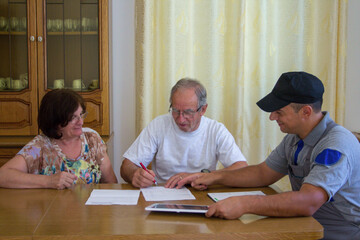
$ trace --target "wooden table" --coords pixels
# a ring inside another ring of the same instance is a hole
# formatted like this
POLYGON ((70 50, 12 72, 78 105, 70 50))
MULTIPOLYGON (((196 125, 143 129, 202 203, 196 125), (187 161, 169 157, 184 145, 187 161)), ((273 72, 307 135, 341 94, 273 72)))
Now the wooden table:
MULTIPOLYGON (((188 214, 148 212, 143 209, 154 202, 146 202, 141 193, 137 205, 86 206, 85 203, 93 189, 135 189, 127 184, 100 184, 98 185, 78 185, 71 189, 63 190, 38 189, 32 190, 6 189, 0 189, 0 239, 106 239, 127 239, 131 240, 140 239, 195 239, 200 240, 221 239, 225 240, 230 239, 318 239, 323 237, 323 228, 316 220, 311 217, 277 218, 265 218, 246 224, 238 220, 225 220, 217 218, 207 218, 202 214, 188 214)), ((266 194, 275 194, 274 190, 270 188, 228 188, 217 186, 205 191, 199 191, 189 188, 197 200, 166 201, 179 203, 208 205, 214 202, 207 196, 207 192, 243 191, 261 190, 266 194)))
POLYGON ((42 189, 6 189, 0 188, 0 239, 31 239, 33 234, 47 212, 51 207, 52 204, 59 192, 58 190, 42 189))

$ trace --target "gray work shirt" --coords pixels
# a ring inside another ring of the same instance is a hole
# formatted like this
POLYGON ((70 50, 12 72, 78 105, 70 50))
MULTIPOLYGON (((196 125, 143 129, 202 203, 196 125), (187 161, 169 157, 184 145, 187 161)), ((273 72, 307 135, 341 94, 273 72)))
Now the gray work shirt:
MULTIPOLYGON (((272 169, 283 174, 288 174, 294 191, 298 191, 303 183, 307 183, 324 189, 328 195, 328 201, 313 216, 325 227, 325 237, 327 230, 338 232, 344 231, 347 226, 351 226, 356 233, 360 235, 360 144, 354 135, 349 131, 343 127, 335 124, 327 112, 323 112, 324 116, 320 123, 315 127, 305 139, 303 139, 304 144, 301 150, 298 150, 296 162, 294 155, 298 148, 298 143, 301 139, 297 135, 291 134, 286 135, 280 144, 271 153, 266 160, 266 164, 272 169), (341 225, 345 227, 340 231, 341 225)), ((345 231, 350 234, 348 229, 345 231)))

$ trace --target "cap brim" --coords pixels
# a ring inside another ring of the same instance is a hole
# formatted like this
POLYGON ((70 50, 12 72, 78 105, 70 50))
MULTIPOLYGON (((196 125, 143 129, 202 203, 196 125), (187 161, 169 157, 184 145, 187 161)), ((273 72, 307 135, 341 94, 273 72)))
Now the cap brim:
POLYGON ((277 97, 271 92, 272 93, 270 93, 256 103, 263 111, 268 112, 273 112, 278 110, 290 104, 290 102, 286 101, 283 100, 277 97))

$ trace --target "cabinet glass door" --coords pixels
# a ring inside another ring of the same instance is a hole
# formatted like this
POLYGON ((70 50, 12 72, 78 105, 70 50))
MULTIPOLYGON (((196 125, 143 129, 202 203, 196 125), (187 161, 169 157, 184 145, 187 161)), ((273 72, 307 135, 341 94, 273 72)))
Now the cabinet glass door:
POLYGON ((0 92, 8 92, 21 91, 28 88, 29 84, 28 77, 28 52, 27 29, 27 5, 26 0, 0 0, 0 44, 1 48, 0 55, 0 92))
POLYGON ((78 91, 84 92, 93 91, 99 88, 99 30, 98 32, 99 5, 98 0, 46 0, 46 57, 47 89, 64 88, 69 88, 78 91))

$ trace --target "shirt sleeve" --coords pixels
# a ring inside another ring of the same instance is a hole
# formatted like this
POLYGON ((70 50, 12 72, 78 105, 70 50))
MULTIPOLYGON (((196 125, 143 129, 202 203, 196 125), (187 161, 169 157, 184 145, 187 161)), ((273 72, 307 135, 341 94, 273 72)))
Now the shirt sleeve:
POLYGON ((280 173, 287 175, 288 173, 288 161, 286 155, 286 150, 285 152, 286 147, 286 143, 288 140, 288 136, 285 136, 281 142, 270 154, 266 159, 265 161, 268 166, 273 170, 280 173))
MULTIPOLYGON (((327 193, 330 201, 341 188, 344 194, 345 190, 346 189, 351 187, 351 183, 348 182, 354 169, 351 163, 352 154, 354 150, 354 146, 353 142, 349 141, 349 132, 344 131, 340 128, 334 127, 326 137, 319 141, 319 142, 314 149, 311 158, 312 165, 309 175, 304 179, 304 183, 308 183, 323 188, 327 193)), ((358 142, 356 142, 357 147, 358 142)))
POLYGON ((326 191, 329 197, 329 201, 343 185, 344 185, 348 178, 348 176, 351 171, 346 155, 337 150, 328 148, 323 150, 314 157, 315 159, 312 166, 311 170, 308 176, 304 179, 304 183, 308 183, 322 188, 326 191))
POLYGON ((60 164, 62 161, 56 149, 52 146, 47 137, 40 135, 38 135, 21 149, 17 154, 24 157, 26 163, 28 168, 28 173, 49 175, 54 174, 59 171, 61 171, 61 167, 60 164))
POLYGON ((36 137, 24 146, 16 155, 20 155, 24 158, 28 168, 28 172, 31 173, 38 173, 38 172, 40 168, 40 162, 42 148, 38 141, 37 137, 36 137))
POLYGON ((123 157, 128 159, 135 164, 139 166, 140 166, 140 162, 141 162, 147 167, 152 161, 157 151, 158 147, 158 145, 156 139, 156 129, 157 129, 155 121, 153 120, 148 126, 144 128, 140 134, 127 151, 124 153, 123 157))
POLYGON ((242 153, 240 149, 236 143, 234 138, 231 134, 223 124, 219 124, 219 129, 215 131, 218 136, 217 141, 217 157, 218 161, 220 161, 224 167, 228 167, 235 163, 239 161, 245 161, 246 163, 246 159, 242 153))
POLYGON ((87 139, 88 146, 85 146, 85 152, 89 152, 91 158, 94 158, 98 165, 101 165, 107 150, 106 144, 105 143, 102 139, 100 135, 94 130, 90 129, 88 129, 86 133, 85 131, 85 136, 87 139))

